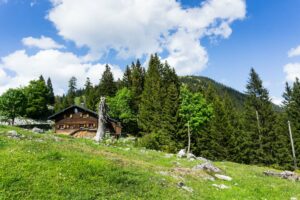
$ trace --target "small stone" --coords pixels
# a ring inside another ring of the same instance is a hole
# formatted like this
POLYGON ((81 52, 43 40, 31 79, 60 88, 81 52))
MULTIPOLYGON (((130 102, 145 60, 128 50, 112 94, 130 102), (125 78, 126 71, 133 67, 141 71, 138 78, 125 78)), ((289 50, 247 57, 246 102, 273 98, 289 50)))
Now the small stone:
POLYGON ((217 188, 220 189, 228 189, 229 187, 223 184, 217 185, 219 184, 212 184, 212 186, 217 188))
POLYGON ((217 178, 223 180, 230 181, 233 179, 231 177, 219 174, 215 174, 215 178, 216 176, 217 178))
POLYGON ((177 157, 181 158, 185 156, 186 156, 186 152, 185 149, 181 149, 177 154, 177 157))
POLYGON ((221 170, 213 165, 212 163, 208 162, 201 164, 194 167, 192 168, 195 170, 206 170, 206 171, 218 173, 222 171, 221 170))
POLYGON ((35 126, 32 130, 32 132, 37 133, 44 133, 44 130, 36 127, 35 126))
POLYGON ((193 192, 193 189, 187 186, 182 182, 179 182, 178 185, 179 187, 189 192, 193 192))

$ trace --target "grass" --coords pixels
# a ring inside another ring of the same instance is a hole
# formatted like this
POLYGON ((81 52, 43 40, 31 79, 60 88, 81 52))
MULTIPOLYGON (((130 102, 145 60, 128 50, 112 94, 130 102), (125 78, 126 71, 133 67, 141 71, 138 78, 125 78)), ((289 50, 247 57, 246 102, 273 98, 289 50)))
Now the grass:
POLYGON ((95 144, 93 141, 55 135, 51 133, 41 134, 36 134, 14 127, 0 126, 0 199, 206 199, 273 199, 289 199, 293 197, 300 199, 300 183, 281 179, 274 177, 267 177, 263 175, 263 171, 269 169, 263 167, 243 165, 229 162, 215 162, 214 164, 222 169, 224 173, 234 179, 230 182, 219 180, 212 181, 205 179, 209 176, 204 172, 190 170, 200 161, 189 161, 185 159, 179 159, 174 156, 167 158, 165 153, 137 148, 121 141, 116 144, 95 144), (12 129, 23 135, 22 139, 14 139, 7 137, 7 132, 12 129), (194 191, 188 192, 177 186, 182 181, 194 191), (229 189, 219 190, 211 184, 224 184, 230 187, 229 189))

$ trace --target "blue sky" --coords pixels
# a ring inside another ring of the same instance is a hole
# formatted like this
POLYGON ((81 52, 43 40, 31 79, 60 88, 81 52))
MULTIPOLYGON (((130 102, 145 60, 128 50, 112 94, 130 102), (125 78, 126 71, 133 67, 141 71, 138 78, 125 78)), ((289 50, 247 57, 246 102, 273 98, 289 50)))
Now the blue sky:
POLYGON ((196 0, 183 0, 179 1, 171 0, 154 0, 147 3, 141 0, 137 0, 119 3, 119 0, 88 0, 84 1, 76 0, 0 0, 0 93, 11 87, 26 85, 29 80, 41 74, 53 80, 56 93, 61 94, 66 90, 68 78, 74 74, 78 79, 79 86, 83 85, 86 76, 90 76, 93 82, 97 84, 106 63, 110 64, 116 77, 121 77, 124 66, 139 57, 145 65, 150 53, 159 52, 160 56, 174 66, 180 75, 190 74, 207 76, 239 90, 244 91, 250 68, 254 67, 260 75, 274 100, 278 102, 283 91, 285 81, 292 82, 294 78, 300 76, 300 47, 296 49, 300 44, 300 0, 294 0, 196 0))

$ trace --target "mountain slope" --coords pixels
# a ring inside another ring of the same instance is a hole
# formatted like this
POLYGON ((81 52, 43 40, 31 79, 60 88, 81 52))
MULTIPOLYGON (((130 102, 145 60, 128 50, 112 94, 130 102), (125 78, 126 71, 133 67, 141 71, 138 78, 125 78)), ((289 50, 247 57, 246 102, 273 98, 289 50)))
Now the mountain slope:
POLYGON ((13 127, 0 126, 0 199, 201 199, 278 199, 289 199, 293 197, 300 198, 300 183, 273 177, 267 177, 263 175, 263 171, 269 168, 250 166, 227 162, 215 162, 214 164, 222 170, 222 174, 232 177, 233 181, 211 180, 211 174, 200 170, 195 170, 191 168, 201 162, 196 160, 178 159, 175 155, 149 150, 134 147, 132 140, 122 139, 117 142, 107 140, 105 144, 95 144, 93 141, 60 136, 50 133, 39 135, 13 127), (230 188, 222 190, 215 188, 213 184, 225 184, 230 188), (193 192, 178 187, 178 182, 182 182, 193 192), (13 129, 19 132, 17 136, 13 133, 8 132, 13 129))
MULTIPOLYGON (((216 81, 207 77, 199 76, 184 76, 180 77, 181 82, 188 85, 191 90, 195 92, 198 91, 202 91, 206 89, 210 85, 212 85, 220 96, 224 96, 226 94, 231 98, 234 104, 238 109, 242 109, 243 106, 246 99, 246 94, 243 93, 223 84, 216 81)), ((281 108, 277 105, 273 104, 273 107, 275 111, 281 111, 281 108)))

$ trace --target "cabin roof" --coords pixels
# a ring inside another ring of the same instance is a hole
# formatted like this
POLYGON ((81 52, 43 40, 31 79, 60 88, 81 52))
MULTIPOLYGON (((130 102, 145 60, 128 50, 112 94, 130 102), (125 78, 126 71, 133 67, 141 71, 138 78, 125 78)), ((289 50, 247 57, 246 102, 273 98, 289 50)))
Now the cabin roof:
MULTIPOLYGON (((98 118, 98 113, 95 112, 89 109, 76 105, 71 105, 73 106, 70 106, 54 114, 47 118, 50 120, 56 119, 55 118, 69 110, 76 108, 80 109, 81 110, 85 111, 89 113, 95 117, 98 118)), ((108 116, 108 121, 118 123, 119 121, 108 116)))
POLYGON ((71 105, 73 106, 70 106, 54 114, 47 118, 50 120, 55 119, 55 118, 69 110, 76 108, 80 110, 86 111, 87 112, 91 114, 97 118, 98 118, 98 114, 95 112, 86 108, 76 105, 71 105))

